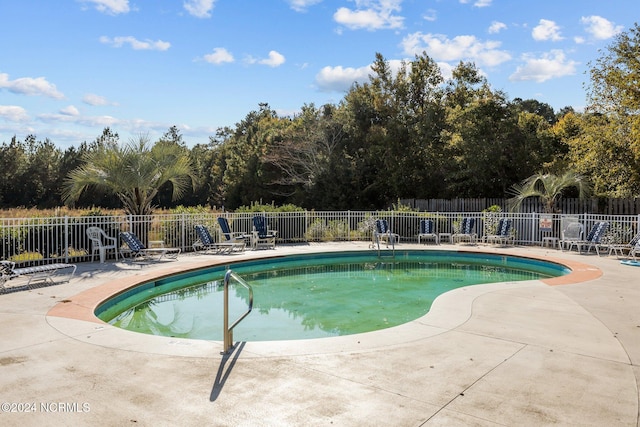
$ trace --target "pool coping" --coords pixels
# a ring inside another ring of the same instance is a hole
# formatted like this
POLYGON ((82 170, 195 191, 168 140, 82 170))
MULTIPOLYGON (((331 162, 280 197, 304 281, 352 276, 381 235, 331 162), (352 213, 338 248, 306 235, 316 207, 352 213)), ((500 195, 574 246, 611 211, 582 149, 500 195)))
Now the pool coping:
MULTIPOLYGON (((469 318, 473 301, 483 294, 521 287, 538 286, 554 286, 574 284, 596 279, 602 276, 602 271, 597 267, 577 261, 533 254, 521 255, 503 251, 490 251, 479 248, 468 250, 463 248, 449 249, 436 248, 452 252, 495 255, 524 258, 560 264, 571 270, 569 274, 553 278, 518 282, 502 282, 470 286, 450 291, 438 297, 427 314, 413 321, 390 328, 360 334, 303 340, 261 341, 243 343, 243 355, 261 357, 268 356, 369 350, 392 346, 439 334, 458 327, 469 318), (457 310, 446 310, 453 307, 457 310)), ((222 347, 221 341, 213 341, 156 336, 127 331, 108 324, 94 315, 95 309, 108 298, 126 291, 140 284, 175 274, 228 264, 230 259, 223 257, 194 262, 187 266, 178 265, 147 272, 141 272, 93 287, 61 301, 49 310, 46 315, 48 324, 67 336, 86 342, 107 347, 169 355, 195 357, 217 357, 222 347)), ((253 259, 264 259, 282 257, 283 253, 270 253, 253 259)), ((409 251, 431 250, 413 248, 409 251)), ((333 250, 317 252, 337 252, 333 250)))

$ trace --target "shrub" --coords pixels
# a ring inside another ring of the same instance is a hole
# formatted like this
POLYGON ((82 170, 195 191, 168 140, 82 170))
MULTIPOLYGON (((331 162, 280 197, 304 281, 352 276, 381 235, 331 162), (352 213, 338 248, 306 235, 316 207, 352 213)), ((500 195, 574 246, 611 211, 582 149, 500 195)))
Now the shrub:
POLYGON ((318 218, 309 225, 305 234, 305 239, 308 241, 333 241, 344 240, 348 238, 349 231, 349 227, 346 221, 336 220, 329 221, 325 224, 323 219, 318 218))
POLYGON ((273 204, 262 204, 257 202, 253 202, 250 206, 241 206, 236 209, 235 212, 240 213, 249 213, 272 212, 304 212, 305 209, 292 204, 286 204, 278 207, 273 204))
POLYGON ((483 211, 483 235, 497 235, 499 221, 502 216, 502 208, 497 205, 493 205, 483 211))

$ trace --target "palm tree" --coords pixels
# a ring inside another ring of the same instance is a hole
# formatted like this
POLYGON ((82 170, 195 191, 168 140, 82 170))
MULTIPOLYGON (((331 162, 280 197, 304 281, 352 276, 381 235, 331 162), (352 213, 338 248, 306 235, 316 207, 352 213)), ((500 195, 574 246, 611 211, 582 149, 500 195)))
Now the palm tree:
POLYGON ((520 183, 512 186, 510 192, 514 196, 507 201, 513 211, 520 206, 524 200, 530 197, 538 197, 544 206, 545 213, 552 213, 557 212, 557 205, 563 194, 568 188, 576 188, 579 193, 579 198, 587 197, 590 193, 590 187, 584 176, 572 171, 568 171, 560 175, 538 173, 526 179, 520 183))
POLYGON ((167 183, 171 184, 173 200, 179 199, 191 187, 194 180, 191 162, 183 147, 172 142, 161 141, 152 146, 147 136, 141 136, 137 139, 132 139, 122 147, 116 142, 107 142, 99 144, 96 148, 85 155, 84 164, 71 172, 65 180, 62 197, 67 204, 75 203, 84 191, 94 188, 99 188, 107 192, 116 194, 123 204, 126 213, 133 215, 148 215, 153 211, 152 202, 159 189, 167 183))

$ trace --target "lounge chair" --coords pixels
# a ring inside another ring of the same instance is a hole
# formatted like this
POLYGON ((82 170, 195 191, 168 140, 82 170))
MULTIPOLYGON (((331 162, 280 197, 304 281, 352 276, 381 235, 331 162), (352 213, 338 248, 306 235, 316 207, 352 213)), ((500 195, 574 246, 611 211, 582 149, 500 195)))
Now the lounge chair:
POLYGON ((206 226, 200 224, 193 226, 198 239, 192 245, 194 252, 202 251, 203 253, 226 254, 231 253, 236 248, 244 248, 244 242, 240 243, 226 242, 216 242, 206 226))
POLYGON ((91 226, 86 229, 86 233, 91 242, 92 250, 92 254, 91 261, 93 262, 95 254, 98 251, 100 258, 100 262, 104 264, 106 257, 107 250, 113 250, 115 254, 116 262, 118 258, 118 239, 107 235, 104 230, 99 227, 91 226))
POLYGON ((471 244, 475 244, 477 238, 477 234, 475 232, 475 218, 470 217, 463 218, 458 231, 452 235, 452 241, 455 243, 459 243, 466 240, 471 244))
MULTIPOLYGON (((636 252, 636 248, 640 242, 640 231, 626 244, 611 244, 607 245, 609 249, 609 255, 615 254, 619 257, 621 256, 625 256, 625 252, 629 257, 633 257, 635 259, 636 252)), ((640 249, 637 250, 640 252, 640 249)))
POLYGON ((120 237, 127 246, 133 260, 148 259, 152 259, 156 257, 158 261, 164 257, 176 260, 181 251, 181 248, 169 248, 165 247, 153 248, 147 248, 133 232, 121 232, 120 237))
POLYGON ((433 239, 435 242, 435 244, 439 244, 439 237, 435 230, 434 221, 430 219, 424 219, 420 221, 420 227, 418 237, 418 243, 420 244, 422 239, 433 239))
POLYGON ((374 238, 374 244, 376 244, 379 251, 380 247, 380 240, 385 241, 387 248, 391 244, 393 248, 395 248, 395 244, 400 242, 400 238, 399 234, 392 233, 386 219, 377 219, 375 223, 374 238))
POLYGON ((253 222, 254 226, 252 235, 251 240, 252 248, 257 249, 262 247, 267 248, 275 248, 277 235, 277 230, 269 230, 267 222, 265 217, 261 215, 253 216, 253 222))
POLYGON ((639 255, 640 255, 640 239, 631 249, 629 252, 629 258, 633 258, 633 260, 637 260, 636 256, 639 255))
POLYGON ((15 262, 9 261, 0 261, 0 270, 1 274, 0 281, 0 289, 5 289, 5 284, 10 280, 20 277, 29 278, 25 286, 29 286, 33 281, 48 281, 55 284, 53 278, 58 275, 65 275, 68 282, 75 273, 77 266, 73 264, 61 263, 47 264, 29 267, 15 268, 15 262))
POLYGON ((510 241, 515 241, 514 236, 511 234, 512 220, 507 218, 501 218, 498 223, 497 228, 495 234, 491 235, 484 236, 488 244, 489 243, 499 244, 506 245, 510 241))
POLYGON ((609 224, 610 223, 602 221, 595 224, 590 230, 585 240, 579 241, 573 241, 570 243, 569 250, 570 250, 575 246, 578 250, 581 254, 586 246, 586 253, 588 253, 593 247, 598 255, 600 255, 599 250, 602 245, 601 240, 608 228, 609 224))
POLYGON ((222 217, 217 218, 220 229, 220 242, 234 243, 234 249, 244 250, 247 242, 251 240, 251 235, 246 234, 239 232, 232 232, 227 219, 228 218, 222 217))

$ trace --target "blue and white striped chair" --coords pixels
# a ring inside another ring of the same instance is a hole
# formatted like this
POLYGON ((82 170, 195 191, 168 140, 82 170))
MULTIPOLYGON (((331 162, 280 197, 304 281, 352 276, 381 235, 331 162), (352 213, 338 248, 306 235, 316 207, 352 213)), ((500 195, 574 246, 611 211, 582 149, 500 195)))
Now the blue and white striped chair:
POLYGON ((239 232, 232 232, 230 226, 226 217, 218 217, 217 219, 220 229, 220 241, 231 245, 232 250, 236 250, 240 251, 244 250, 247 242, 251 240, 251 235, 246 234, 239 232))
POLYGON ((496 234, 490 235, 485 236, 487 243, 499 243, 505 245, 511 240, 515 240, 513 235, 511 233, 512 224, 512 220, 507 218, 501 218, 498 223, 496 234))
POLYGON ((379 250, 380 246, 380 240, 385 241, 387 248, 391 244, 393 248, 395 248, 395 244, 399 242, 400 238, 399 234, 391 232, 390 228, 386 219, 377 219, 375 223, 374 238, 374 242, 377 246, 379 250))
POLYGON ((132 260, 145 259, 157 257, 158 261, 164 257, 170 258, 175 260, 181 252, 181 248, 169 248, 165 247, 155 248, 147 248, 133 232, 121 232, 120 237, 123 242, 127 244, 132 260))
POLYGON ((439 244, 439 238, 436 232, 435 233, 435 228, 434 221, 430 219, 424 219, 420 221, 420 228, 418 236, 418 243, 420 244, 422 239, 433 239, 435 242, 435 244, 439 244))
POLYGON ((588 253, 593 247, 598 255, 600 255, 599 248, 603 245, 601 241, 608 228, 609 224, 610 223, 603 221, 597 223, 592 227, 587 235, 586 239, 581 241, 574 241, 570 243, 569 250, 570 250, 575 246, 578 250, 581 254, 586 246, 586 253, 588 253))
POLYGON ((269 229, 268 224, 266 218, 262 215, 257 215, 253 217, 253 222, 254 226, 252 235, 251 242, 253 249, 257 249, 262 247, 267 248, 271 248, 275 249, 276 243, 277 234, 277 230, 273 230, 269 229))
POLYGON ((631 257, 635 259, 636 257, 636 253, 640 253, 640 231, 626 244, 608 244, 609 251, 609 255, 615 254, 616 256, 620 257, 625 255, 625 252, 631 257))
POLYGON ((15 278, 22 277, 29 278, 25 286, 29 286, 33 281, 47 281, 53 284, 54 282, 53 278, 58 275, 65 275, 68 282, 74 275, 77 266, 73 264, 62 263, 46 264, 28 267, 16 268, 15 262, 9 261, 0 261, 0 289, 4 289, 7 282, 15 278))
POLYGON ((471 244, 476 244, 477 235, 475 231, 475 218, 471 217, 466 217, 461 220, 460 228, 452 237, 452 241, 455 243, 459 243, 466 240, 471 244))

